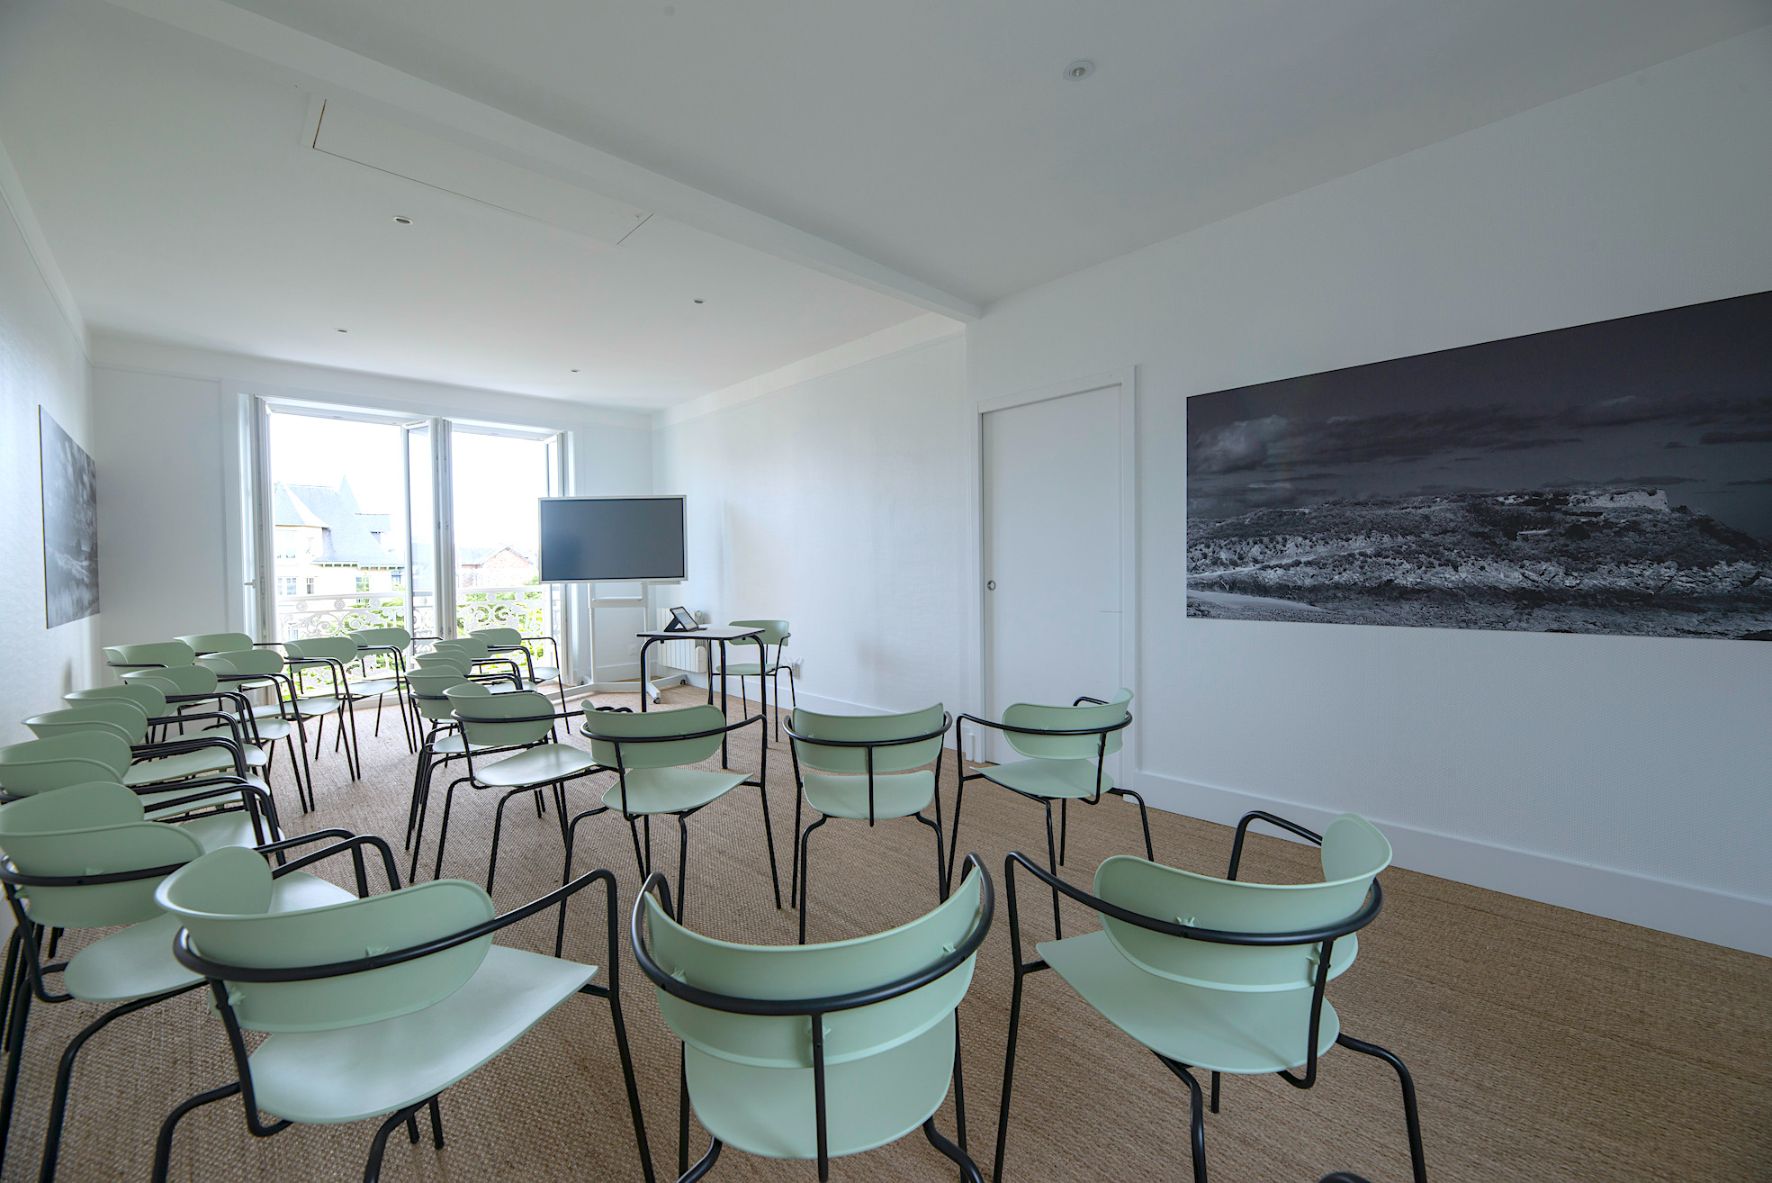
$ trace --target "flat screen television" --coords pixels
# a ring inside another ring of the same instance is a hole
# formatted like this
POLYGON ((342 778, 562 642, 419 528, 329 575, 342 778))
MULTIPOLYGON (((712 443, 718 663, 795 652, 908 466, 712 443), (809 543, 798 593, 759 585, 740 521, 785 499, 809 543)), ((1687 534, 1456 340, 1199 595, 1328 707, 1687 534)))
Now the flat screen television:
POLYGON ((545 582, 594 581, 679 581, 686 578, 684 497, 680 496, 635 496, 627 497, 556 497, 540 499, 540 581, 545 582))

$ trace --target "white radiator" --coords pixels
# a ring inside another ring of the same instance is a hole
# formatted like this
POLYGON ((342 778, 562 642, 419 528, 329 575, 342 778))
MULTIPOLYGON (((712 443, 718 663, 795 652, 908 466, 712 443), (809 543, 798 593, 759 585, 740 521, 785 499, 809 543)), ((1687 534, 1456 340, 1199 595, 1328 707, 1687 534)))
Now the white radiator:
MULTIPOLYGON (((648 659, 649 666, 654 669, 667 668, 688 673, 707 674, 709 667, 709 647, 704 643, 685 639, 665 641, 658 645, 648 659)), ((670 624, 670 614, 667 609, 661 614, 660 629, 670 624)))

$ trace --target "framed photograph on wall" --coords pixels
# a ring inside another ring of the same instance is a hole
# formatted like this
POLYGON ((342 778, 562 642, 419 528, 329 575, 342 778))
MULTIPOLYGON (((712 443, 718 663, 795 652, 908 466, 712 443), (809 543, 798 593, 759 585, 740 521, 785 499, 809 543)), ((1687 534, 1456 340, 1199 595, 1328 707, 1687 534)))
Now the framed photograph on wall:
POLYGON ((1187 404, 1187 616, 1201 618, 1772 640, 1772 293, 1762 293, 1192 397, 1187 404))
POLYGON ((96 468, 92 459, 41 405, 39 409, 46 628, 53 628, 99 613, 96 468))

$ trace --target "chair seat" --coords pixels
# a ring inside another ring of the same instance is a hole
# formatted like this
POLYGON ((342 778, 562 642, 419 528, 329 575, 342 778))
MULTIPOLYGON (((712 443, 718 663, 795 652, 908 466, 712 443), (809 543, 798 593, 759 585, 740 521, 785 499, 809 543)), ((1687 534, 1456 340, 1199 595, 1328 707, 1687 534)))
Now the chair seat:
MULTIPOLYGON (((178 823, 180 828, 196 837, 205 852, 231 847, 251 847, 260 844, 249 817, 243 810, 195 817, 178 823)), ((275 841, 281 838, 267 818, 263 820, 266 842, 275 841)))
POLYGON ((395 692, 400 685, 396 678, 389 677, 355 681, 351 682, 350 691, 353 698, 369 698, 395 692))
MULTIPOLYGON (((259 740, 266 743, 275 743, 288 737, 293 733, 295 725, 292 721, 279 718, 274 715, 256 718, 254 724, 259 740)), ((231 734, 226 726, 216 726, 206 730, 231 734)), ((246 729, 242 726, 242 735, 246 729)))
POLYGON ((582 749, 559 743, 545 743, 491 763, 475 763, 474 780, 484 787, 509 788, 543 785, 582 774, 600 767, 590 754, 582 749))
POLYGON ((746 780, 743 772, 718 771, 686 767, 667 768, 630 770, 626 775, 626 796, 620 778, 604 793, 603 803, 613 809, 636 815, 675 813, 698 808, 712 802, 746 780))
MULTIPOLYGON (((431 750, 434 756, 459 756, 465 754, 469 747, 460 733, 456 732, 437 737, 433 742, 431 750)), ((474 744, 470 746, 475 753, 487 750, 492 745, 474 744)))
MULTIPOLYGON (((1209 989, 1157 976, 1128 961, 1112 943, 1105 931, 1038 944, 1038 953, 1091 1006, 1136 1041, 1167 1058, 1199 1069, 1237 1074, 1266 1074, 1300 1067, 1307 1059, 1306 1041, 1312 992, 1308 984, 1279 991, 1238 991, 1209 989)), ((1333 1006, 1324 999, 1319 1032, 1319 1055, 1333 1045, 1339 1032, 1339 1018, 1333 1006)))
MULTIPOLYGON (((829 817, 863 819, 868 817, 868 781, 866 776, 840 775, 808 772, 803 775, 803 786, 807 804, 829 817)), ((876 774, 874 781, 874 817, 879 818, 899 818, 916 814, 929 805, 934 796, 935 778, 932 770, 916 770, 907 773, 876 774)))
MULTIPOLYGON (((125 771, 122 781, 126 786, 135 787, 183 779, 208 773, 234 771, 233 754, 227 749, 216 747, 200 749, 136 763, 125 771)), ((257 749, 248 748, 248 756, 257 749)))
POLYGON ((295 699, 295 709, 304 719, 338 712, 341 708, 341 698, 334 696, 314 696, 295 699))
POLYGON ((500 1053, 593 978, 597 968, 495 944, 469 982, 446 999, 419 1012, 333 1031, 271 1034, 250 1057, 250 1072, 259 1107, 274 1116, 301 1123, 342 1123, 390 1113, 439 1093, 500 1053))
POLYGON ((766 667, 760 667, 757 662, 741 663, 733 662, 724 667, 724 672, 730 676, 743 676, 750 677, 759 676, 759 672, 772 675, 781 667, 776 663, 771 663, 766 667))
MULTIPOLYGON (((1053 799, 1066 798, 1076 799, 1094 796, 1097 785, 1097 763, 1094 759, 1066 760, 1030 759, 977 768, 985 778, 1001 786, 1036 797, 1053 799)), ((1104 768, 1100 775, 1100 788, 1105 791, 1116 786, 1111 774, 1104 768)))
MULTIPOLYGON (((949 1012, 929 1030, 881 1054, 853 1062, 826 1064, 827 1131, 829 1152, 833 1157, 854 1154, 886 1145, 918 1128, 940 1105, 948 1091, 954 1052, 954 1016, 949 1012)), ((807 1160, 817 1158, 813 1068, 758 1067, 718 1058, 690 1044, 684 1051, 688 1086, 694 1113, 709 1133, 736 1148, 760 1157, 807 1160)))
MULTIPOLYGON (((238 803, 240 799, 240 792, 237 786, 230 784, 194 788, 173 786, 159 791, 140 793, 145 812, 150 820, 162 820, 215 806, 238 803), (200 794, 206 795, 201 800, 168 809, 167 803, 188 799, 200 794)), ((270 792, 263 779, 248 776, 245 782, 265 792, 270 792)))
POLYGON ((556 667, 541 665, 534 666, 534 675, 531 679, 527 665, 523 667, 519 661, 525 679, 534 682, 548 682, 560 678, 560 671, 556 667))
MULTIPOLYGON (((74 997, 91 1002, 114 1003, 154 995, 197 983, 201 978, 175 961, 171 944, 182 923, 173 915, 163 914, 123 929, 82 948, 71 959, 64 974, 65 987, 74 997)), ((294 871, 274 881, 271 911, 283 912, 330 905, 354 898, 348 891, 318 877, 294 871)))

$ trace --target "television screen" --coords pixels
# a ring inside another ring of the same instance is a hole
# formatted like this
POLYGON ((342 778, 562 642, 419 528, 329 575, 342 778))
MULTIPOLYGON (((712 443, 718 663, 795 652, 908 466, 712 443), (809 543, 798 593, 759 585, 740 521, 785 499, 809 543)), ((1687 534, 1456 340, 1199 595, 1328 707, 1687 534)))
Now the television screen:
POLYGON ((685 578, 684 498, 680 496, 639 496, 635 497, 576 497, 540 499, 540 581, 545 582, 580 581, 681 580, 685 578))

